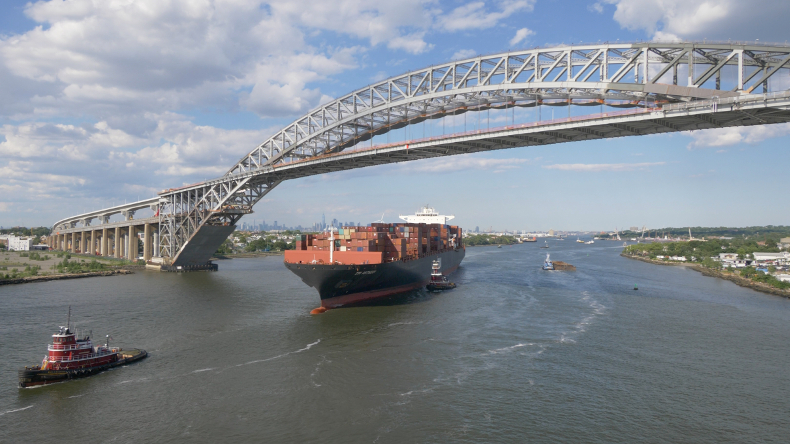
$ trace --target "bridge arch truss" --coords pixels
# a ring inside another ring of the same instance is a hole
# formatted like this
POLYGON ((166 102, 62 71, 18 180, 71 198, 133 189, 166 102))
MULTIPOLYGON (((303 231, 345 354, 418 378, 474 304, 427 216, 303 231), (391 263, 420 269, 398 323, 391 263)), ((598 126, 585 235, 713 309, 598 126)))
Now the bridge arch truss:
POLYGON ((766 124, 790 121, 790 92, 782 90, 790 87, 790 46, 722 43, 650 43, 567 46, 510 52, 461 60, 410 72, 369 85, 323 105, 302 116, 253 149, 221 177, 198 184, 165 190, 156 198, 63 219, 54 225, 55 230, 73 231, 89 225, 95 217, 106 222, 112 213, 133 214, 137 208, 156 207, 157 253, 168 264, 190 266, 205 264, 243 215, 251 213, 254 205, 283 180, 378 164, 479 151, 592 139, 730 126, 766 124), (541 106, 601 106, 632 109, 633 113, 611 113, 588 119, 508 129, 498 133, 448 136, 440 140, 420 142, 410 151, 402 145, 356 153, 351 149, 374 137, 410 125, 472 111, 541 106), (768 94, 769 81, 785 86, 773 94, 768 94))

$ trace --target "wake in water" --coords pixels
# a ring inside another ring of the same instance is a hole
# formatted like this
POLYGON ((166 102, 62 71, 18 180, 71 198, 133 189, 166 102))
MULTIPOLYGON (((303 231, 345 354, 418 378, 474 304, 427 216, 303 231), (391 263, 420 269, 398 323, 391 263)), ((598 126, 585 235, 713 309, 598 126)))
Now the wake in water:
POLYGON ((315 382, 315 378, 319 371, 323 363, 331 363, 331 360, 327 359, 326 356, 322 355, 320 360, 317 364, 314 370, 311 374, 310 377, 311 382, 315 387, 319 387, 322 385, 315 382))
POLYGON ((2 416, 9 413, 12 413, 26 410, 31 408, 35 406, 33 405, 31 405, 29 406, 17 409, 9 410, 0 414, 0 416, 2 416))
POLYGON ((569 336, 575 336, 586 331, 587 326, 591 325, 597 317, 604 314, 606 307, 590 295, 588 291, 583 291, 581 300, 587 303, 588 307, 592 309, 591 313, 583 318, 578 322, 574 324, 574 330, 567 332, 562 332, 560 336, 559 342, 564 343, 575 343, 576 341, 569 336))
POLYGON ((293 354, 302 353, 300 352, 306 351, 313 347, 321 342, 321 339, 319 339, 313 343, 309 344, 303 348, 295 351, 289 352, 269 358, 251 361, 242 364, 238 364, 234 367, 239 367, 258 363, 271 361, 277 359, 293 354))
POLYGON ((488 351, 489 354, 497 354, 510 351, 516 349, 527 346, 532 346, 536 344, 532 343, 520 343, 515 345, 498 349, 488 351))

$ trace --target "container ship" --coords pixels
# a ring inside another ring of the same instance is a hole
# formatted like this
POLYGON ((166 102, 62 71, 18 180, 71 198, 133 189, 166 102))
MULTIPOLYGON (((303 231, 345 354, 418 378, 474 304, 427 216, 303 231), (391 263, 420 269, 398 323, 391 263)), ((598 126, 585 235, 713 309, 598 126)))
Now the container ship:
POLYGON ((368 226, 347 226, 314 235, 297 235, 296 248, 285 252, 284 261, 286 267, 319 292, 322 307, 326 309, 361 304, 380 298, 425 287, 431 280, 432 265, 435 260, 441 260, 442 274, 448 275, 457 269, 466 254, 461 227, 446 224, 455 217, 440 215, 432 208, 425 206, 414 215, 398 216, 406 223, 373 223, 368 226))

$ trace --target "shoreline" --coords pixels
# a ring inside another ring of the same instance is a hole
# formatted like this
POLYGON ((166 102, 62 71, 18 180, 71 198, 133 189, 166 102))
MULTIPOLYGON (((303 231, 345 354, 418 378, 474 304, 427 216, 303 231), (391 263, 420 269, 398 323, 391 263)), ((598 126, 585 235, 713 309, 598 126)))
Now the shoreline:
POLYGON ((65 274, 42 276, 31 276, 22 278, 12 279, 0 280, 0 286, 4 285, 8 285, 32 283, 56 280, 60 280, 84 278, 104 276, 124 275, 133 274, 135 273, 133 271, 126 269, 120 269, 116 270, 112 270, 96 272, 65 274))
POLYGON ((718 278, 730 281, 741 287, 749 288, 756 291, 783 297, 790 299, 790 290, 784 290, 759 282, 755 282, 751 280, 734 274, 726 273, 716 270, 706 268, 697 264, 669 262, 660 261, 634 256, 626 255, 622 253, 620 255, 626 258, 640 261, 656 265, 671 266, 680 266, 687 267, 700 273, 704 276, 718 278))

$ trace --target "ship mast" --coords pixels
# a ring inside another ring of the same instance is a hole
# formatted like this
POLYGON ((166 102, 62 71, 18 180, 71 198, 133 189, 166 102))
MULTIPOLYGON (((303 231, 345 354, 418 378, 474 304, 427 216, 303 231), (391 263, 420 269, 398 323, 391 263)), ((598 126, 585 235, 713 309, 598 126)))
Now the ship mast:
POLYGON ((68 309, 67 326, 67 332, 69 331, 70 327, 70 319, 71 311, 71 307, 70 305, 68 309))
POLYGON ((329 254, 330 264, 334 264, 333 258, 334 246, 334 227, 330 227, 330 235, 329 239, 330 243, 330 247, 329 254))

